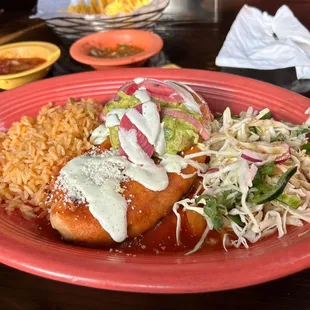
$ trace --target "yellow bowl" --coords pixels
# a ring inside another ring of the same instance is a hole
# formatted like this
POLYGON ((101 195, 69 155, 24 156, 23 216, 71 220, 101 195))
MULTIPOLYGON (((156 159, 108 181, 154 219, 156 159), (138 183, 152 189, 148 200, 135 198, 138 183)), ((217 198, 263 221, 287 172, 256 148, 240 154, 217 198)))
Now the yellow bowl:
POLYGON ((19 73, 0 75, 0 89, 8 90, 43 78, 48 74, 53 63, 57 61, 61 53, 59 48, 55 45, 50 43, 37 41, 31 41, 27 42, 21 42, 0 46, 0 59, 9 58, 33 58, 38 57, 47 60, 42 64, 32 69, 23 71, 19 73))

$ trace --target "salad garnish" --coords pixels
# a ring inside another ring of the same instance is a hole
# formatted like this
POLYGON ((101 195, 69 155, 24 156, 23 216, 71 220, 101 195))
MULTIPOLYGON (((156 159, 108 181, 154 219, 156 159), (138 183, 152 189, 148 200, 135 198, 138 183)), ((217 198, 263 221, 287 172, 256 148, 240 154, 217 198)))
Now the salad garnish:
MULTIPOLYGON (((201 180, 201 186, 193 197, 187 198, 176 203, 173 210, 177 217, 178 224, 176 228, 177 242, 180 243, 181 218, 179 212, 190 210, 202 215, 207 223, 205 232, 202 237, 206 238, 209 231, 216 230, 222 235, 223 245, 225 249, 231 246, 238 248, 242 245, 248 249, 249 243, 253 243, 277 231, 279 238, 287 234, 287 226, 303 226, 303 221, 310 222, 310 170, 308 166, 310 162, 310 148, 307 137, 310 132, 309 119, 303 125, 295 125, 287 122, 275 120, 267 107, 259 112, 250 107, 247 111, 242 112, 238 115, 233 115, 228 107, 223 114, 218 114, 212 122, 210 139, 198 144, 202 152, 190 156, 208 155, 210 159, 205 172, 198 169, 198 174, 201 180)), ((201 239, 189 254, 198 250, 205 241, 201 239)))

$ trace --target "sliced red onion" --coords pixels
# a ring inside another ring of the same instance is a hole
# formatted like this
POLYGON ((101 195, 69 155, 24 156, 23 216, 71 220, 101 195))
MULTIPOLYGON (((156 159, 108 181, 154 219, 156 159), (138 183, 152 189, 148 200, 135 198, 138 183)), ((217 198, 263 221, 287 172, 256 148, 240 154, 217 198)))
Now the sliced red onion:
MULTIPOLYGON (((153 79, 143 79, 145 80, 138 84, 133 81, 127 83, 121 87, 118 91, 121 91, 128 95, 133 95, 137 89, 145 89, 149 93, 151 97, 166 101, 167 103, 183 102, 183 98, 179 91, 163 82, 153 79)), ((120 98, 117 93, 114 97, 114 101, 118 101, 120 98)))
POLYGON ((121 156, 125 156, 126 158, 127 155, 121 146, 119 148, 119 152, 121 156))
POLYGON ((211 112, 207 103, 200 105, 200 109, 202 114, 203 124, 204 125, 208 125, 213 119, 214 118, 212 113, 211 112))
POLYGON ((287 146, 286 149, 286 153, 280 157, 276 158, 275 161, 276 164, 281 164, 285 162, 289 159, 291 158, 291 153, 289 145, 285 144, 287 146))
MULTIPOLYGON (((213 118, 208 106, 204 99, 188 86, 184 84, 179 82, 169 81, 164 82, 154 79, 144 79, 138 84, 134 81, 127 82, 126 84, 121 87, 118 91, 121 91, 128 95, 132 95, 139 89, 145 89, 153 99, 154 98, 170 103, 183 103, 187 100, 192 100, 192 104, 197 106, 197 112, 199 112, 199 108, 202 115, 203 124, 208 124, 213 118), (181 87, 182 91, 179 91, 181 87)), ((114 97, 114 101, 118 101, 121 99, 117 93, 114 97)))
POLYGON ((187 109, 195 112, 201 114, 200 107, 196 100, 194 99, 193 95, 194 95, 192 90, 192 92, 187 89, 183 84, 168 80, 169 81, 165 81, 166 84, 174 88, 179 92, 182 97, 182 101, 185 106, 187 109))
POLYGON ((183 98, 181 93, 179 91, 167 84, 158 80, 152 79, 146 79, 144 83, 138 85, 144 87, 150 93, 151 97, 157 98, 165 101, 170 103, 175 102, 183 102, 183 98))
POLYGON ((115 101, 119 101, 120 99, 118 92, 121 91, 128 95, 133 95, 135 91, 139 88, 140 84, 139 87, 135 82, 131 81, 126 83, 121 87, 119 88, 115 95, 113 99, 115 101))
POLYGON ((139 86, 135 83, 129 82, 127 86, 125 87, 124 92, 128 95, 132 95, 134 94, 137 89, 138 91, 139 86))
POLYGON ((211 168, 208 168, 206 171, 206 173, 214 173, 219 171, 219 168, 215 167, 211 168))
POLYGON ((288 153, 286 155, 275 160, 276 165, 277 164, 281 164, 285 162, 289 159, 290 159, 291 155, 292 154, 288 153))
POLYGON ((253 151, 246 149, 242 151, 241 157, 246 160, 254 163, 257 162, 261 162, 267 159, 268 157, 268 155, 267 154, 263 154, 253 151))
MULTIPOLYGON (((136 137, 137 135, 137 140, 139 145, 146 154, 151 158, 155 150, 155 147, 150 143, 149 142, 147 138, 130 120, 125 113, 121 120, 120 124, 120 128, 122 128, 128 131, 132 129, 133 129, 137 132, 136 137)), ((142 104, 141 104, 133 108, 135 109, 140 113, 142 113, 142 104)), ((126 155, 124 150, 120 147, 119 151, 121 155, 126 155)))
POLYGON ((101 112, 99 116, 99 119, 103 122, 105 122, 106 118, 103 112, 101 112))
MULTIPOLYGON (((187 96, 186 95, 187 99, 194 100, 194 102, 192 102, 198 106, 202 116, 203 120, 202 124, 209 124, 209 122, 213 120, 213 116, 205 100, 196 92, 190 87, 187 85, 180 82, 170 81, 166 81, 171 83, 168 84, 171 85, 175 84, 180 87, 190 95, 191 96, 187 96)), ((183 95, 185 94, 183 91, 183 95)))
MULTIPOLYGON (((290 152, 290 148, 288 144, 280 142, 276 142, 269 146, 268 147, 268 153, 263 153, 257 152, 247 149, 243 150, 241 157, 249 161, 254 163, 257 162, 261 162, 267 160, 268 158, 274 160, 275 164, 279 164, 284 162, 288 160, 291 156, 290 152), (283 150, 279 156, 273 154, 271 149, 276 147, 281 148, 283 150)), ((267 150, 267 147, 264 148, 267 150)), ((262 147, 262 145, 259 146, 262 147)))
POLYGON ((280 148, 280 153, 275 155, 271 154, 269 155, 273 156, 274 161, 277 165, 278 164, 282 163, 288 160, 291 156, 290 147, 288 144, 281 142, 276 142, 272 143, 272 148, 280 148))
POLYGON ((161 111, 162 115, 165 116, 171 116, 186 121, 194 126, 197 130, 200 135, 206 140, 207 140, 210 138, 209 134, 204 128, 200 122, 188 114, 188 113, 171 109, 167 108, 163 108, 161 111))

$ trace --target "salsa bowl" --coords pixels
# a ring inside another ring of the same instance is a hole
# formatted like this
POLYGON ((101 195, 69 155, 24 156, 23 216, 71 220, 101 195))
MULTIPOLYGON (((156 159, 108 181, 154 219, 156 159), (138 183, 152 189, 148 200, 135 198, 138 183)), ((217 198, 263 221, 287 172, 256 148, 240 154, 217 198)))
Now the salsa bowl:
POLYGON ((97 70, 110 69, 129 67, 138 67, 143 65, 146 61, 148 59, 158 53, 163 48, 163 40, 157 35, 148 31, 138 30, 131 30, 114 30, 92 34, 77 41, 70 47, 70 55, 77 61, 90 66, 97 70), (114 48, 119 44, 123 44, 135 46, 141 48, 143 51, 132 56, 116 58, 101 58, 87 55, 92 47, 101 49, 106 48, 114 48))
POLYGON ((50 70, 51 66, 57 61, 61 53, 59 48, 55 45, 50 43, 37 41, 31 41, 27 42, 21 42, 10 44, 4 45, 0 47, 0 59, 5 59, 9 58, 13 59, 26 58, 41 58, 45 60, 45 62, 37 66, 32 69, 23 71, 18 73, 0 75, 0 89, 8 90, 43 78, 47 75, 50 70))

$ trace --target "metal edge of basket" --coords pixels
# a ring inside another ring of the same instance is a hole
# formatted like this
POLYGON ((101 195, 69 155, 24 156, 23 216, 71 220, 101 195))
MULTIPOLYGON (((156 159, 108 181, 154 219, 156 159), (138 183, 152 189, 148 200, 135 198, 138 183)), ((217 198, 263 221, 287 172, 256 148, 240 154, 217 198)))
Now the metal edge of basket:
POLYGON ((71 26, 111 26, 121 24, 131 24, 138 23, 144 21, 146 21, 155 17, 158 17, 155 19, 159 19, 162 16, 163 12, 159 10, 155 11, 151 12, 153 13, 143 14, 139 15, 140 19, 136 20, 129 18, 125 19, 127 20, 109 22, 96 20, 97 21, 88 21, 88 23, 81 22, 75 19, 60 18, 56 19, 59 20, 72 24, 69 26, 68 24, 66 25, 61 25, 53 23, 52 23, 47 20, 44 22, 50 27, 66 27, 66 28, 71 26), (143 19, 140 18, 145 16, 143 19))

